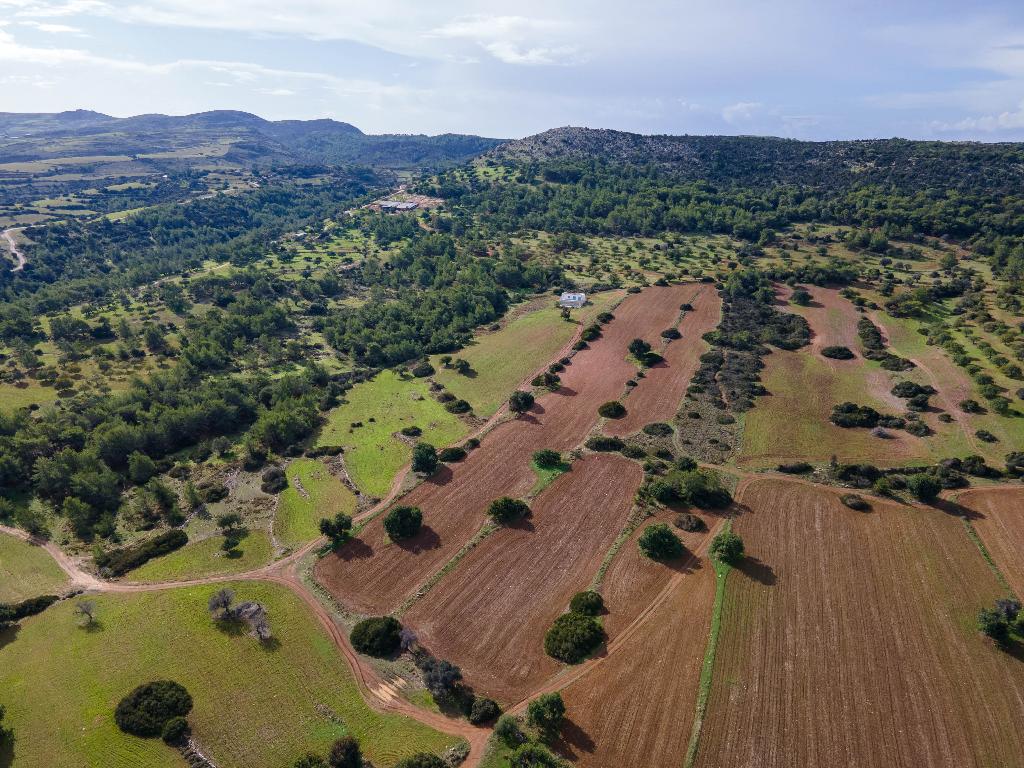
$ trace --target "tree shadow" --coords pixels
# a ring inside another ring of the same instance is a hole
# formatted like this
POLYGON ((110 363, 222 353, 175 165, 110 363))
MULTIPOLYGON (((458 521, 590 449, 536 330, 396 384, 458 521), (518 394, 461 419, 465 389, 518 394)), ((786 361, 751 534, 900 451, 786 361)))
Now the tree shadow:
POLYGON ((964 506, 952 500, 937 498, 929 505, 947 514, 963 518, 972 521, 986 518, 982 513, 964 506))
POLYGON ((506 525, 505 527, 510 529, 531 532, 535 531, 535 527, 528 517, 523 517, 515 521, 506 525))
POLYGON ((772 567, 755 557, 747 555, 734 567, 739 571, 749 578, 761 584, 768 586, 772 586, 776 584, 777 578, 772 567))
POLYGON ((597 746, 592 737, 577 723, 567 716, 562 723, 559 739, 554 745, 556 751, 572 761, 579 758, 581 753, 592 754, 597 746))
POLYGON ((0 768, 9 768, 13 765, 14 757, 14 751, 16 736, 11 734, 9 737, 0 741, 0 768))
POLYGON ((277 637, 273 636, 265 640, 261 640, 260 645, 261 649, 268 653, 275 653, 281 648, 282 644, 280 640, 277 637))
POLYGON ((443 486, 450 482, 454 476, 453 470, 448 465, 441 465, 433 474, 425 479, 425 482, 439 486, 443 486))
POLYGON ((401 539, 394 542, 396 546, 412 554, 418 554, 427 551, 439 548, 441 545, 441 540, 436 531, 429 526, 424 525, 414 537, 407 539, 401 539))
POLYGON ((566 397, 573 397, 577 395, 578 391, 570 387, 566 386, 561 386, 557 389, 552 391, 553 394, 560 395, 566 397))
POLYGON ((232 616, 220 617, 214 619, 214 624, 217 629, 230 637, 238 637, 243 636, 248 633, 249 628, 248 624, 242 619, 232 616))
POLYGON ((10 626, 0 631, 0 650, 17 639, 17 635, 20 629, 19 625, 13 622, 10 626))
POLYGON ((353 538, 348 541, 335 551, 335 555, 340 559, 346 562, 370 558, 374 553, 374 549, 361 539, 353 538))

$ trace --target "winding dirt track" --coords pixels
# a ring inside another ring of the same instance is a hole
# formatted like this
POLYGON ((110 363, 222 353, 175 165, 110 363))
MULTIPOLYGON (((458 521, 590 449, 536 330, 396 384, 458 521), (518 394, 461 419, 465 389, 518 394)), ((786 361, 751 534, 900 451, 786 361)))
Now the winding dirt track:
POLYGON ((20 230, 16 228, 11 228, 2 231, 2 235, 11 254, 17 263, 11 270, 13 272, 18 272, 23 270, 27 262, 23 253, 19 248, 13 233, 20 230))

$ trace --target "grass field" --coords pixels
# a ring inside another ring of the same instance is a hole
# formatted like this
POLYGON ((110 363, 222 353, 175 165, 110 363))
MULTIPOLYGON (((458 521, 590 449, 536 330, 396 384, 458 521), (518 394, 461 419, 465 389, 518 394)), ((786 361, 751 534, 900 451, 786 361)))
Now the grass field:
MULTIPOLYGON (((433 377, 457 397, 470 402, 476 414, 484 418, 491 416, 507 399, 510 393, 525 379, 555 359, 560 351, 569 341, 579 326, 561 318, 559 309, 546 300, 542 307, 525 312, 497 331, 478 334, 473 344, 453 355, 468 361, 473 369, 469 377, 442 367, 436 355, 431 362, 438 371, 433 377)), ((620 290, 590 295, 591 305, 572 312, 573 320, 588 325, 599 313, 609 309, 623 294, 620 290)))
POLYGON ((48 553, 41 548, 7 535, 0 534, 0 602, 15 602, 38 595, 58 593, 67 582, 67 578, 48 553))
POLYGON ((129 572, 124 579, 130 581, 155 582, 197 578, 210 575, 242 573, 257 568, 270 562, 273 556, 270 538, 266 530, 256 529, 251 531, 240 542, 241 557, 228 557, 221 549, 223 538, 217 534, 196 542, 161 557, 155 558, 139 568, 129 572))
POLYGON ((233 585, 239 600, 259 600, 268 610, 277 646, 264 648, 251 636, 223 631, 212 623, 206 605, 213 586, 95 598, 99 628, 89 632, 76 626, 72 600, 56 605, 39 616, 24 621, 15 641, 0 645, 0 702, 7 707, 7 722, 17 735, 10 768, 33 768, 40 766, 127 768, 180 768, 182 759, 158 739, 143 740, 120 733, 111 717, 117 701, 134 687, 152 679, 174 679, 186 687, 196 702, 190 720, 196 740, 220 768, 284 768, 308 750, 324 753, 333 740, 347 733, 359 739, 365 755, 377 766, 390 766, 403 757, 421 750, 440 751, 453 740, 403 717, 378 715, 365 705, 343 659, 302 602, 283 587, 246 583, 233 585))
POLYGON ((356 498, 346 485, 335 477, 319 459, 297 459, 289 464, 286 470, 290 486, 280 494, 274 525, 275 538, 284 546, 296 546, 312 540, 319 536, 318 524, 321 518, 332 517, 340 511, 352 515, 356 507, 356 498))
POLYGON ((345 395, 348 402, 333 410, 319 440, 320 444, 341 445, 345 447, 345 465, 354 484, 365 493, 377 496, 386 494, 397 472, 411 457, 411 443, 395 436, 403 427, 416 426, 422 430, 421 440, 440 447, 456 441, 467 433, 469 427, 457 417, 449 413, 429 393, 427 383, 421 379, 406 379, 389 370, 381 373, 371 381, 358 384, 345 395), (361 421, 363 426, 354 428, 349 425, 361 421))

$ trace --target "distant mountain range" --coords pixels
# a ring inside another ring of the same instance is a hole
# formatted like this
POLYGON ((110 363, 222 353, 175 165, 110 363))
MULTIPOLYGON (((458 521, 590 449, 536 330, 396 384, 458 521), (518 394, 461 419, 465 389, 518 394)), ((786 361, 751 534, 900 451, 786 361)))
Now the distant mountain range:
POLYGON ((0 163, 88 156, 151 155, 178 153, 204 145, 230 145, 222 155, 226 161, 245 166, 279 164, 326 164, 353 163, 393 168, 442 166, 465 161, 499 144, 500 140, 468 135, 446 134, 436 136, 393 134, 367 135, 351 124, 326 119, 270 121, 246 112, 221 110, 182 116, 152 114, 118 118, 84 109, 57 113, 0 113, 0 163))

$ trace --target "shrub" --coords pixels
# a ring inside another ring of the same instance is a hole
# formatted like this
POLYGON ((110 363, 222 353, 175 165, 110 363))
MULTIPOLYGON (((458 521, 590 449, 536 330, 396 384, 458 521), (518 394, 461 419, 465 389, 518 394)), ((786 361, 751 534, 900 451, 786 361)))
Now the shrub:
POLYGON ((805 474, 813 471, 813 466, 806 462, 798 462, 794 463, 789 463, 779 464, 776 469, 780 472, 791 474, 805 474))
POLYGON ((870 503, 862 497, 856 494, 844 494, 840 497, 841 503, 842 503, 849 508, 859 511, 866 511, 871 509, 870 503))
POLYGON ((604 609, 604 602, 600 593, 590 590, 577 592, 572 598, 570 602, 570 611, 589 616, 598 616, 604 609))
POLYGON ((1009 626, 1005 618, 998 610, 992 609, 983 609, 979 612, 978 619, 978 629, 984 634, 1001 646, 1005 645, 1009 638, 1009 626))
POLYGON ((565 706, 560 694, 556 692, 543 695, 530 702, 527 708, 527 724, 537 729, 546 740, 552 739, 556 736, 562 724, 565 714, 565 706))
POLYGON ((925 437, 932 434, 931 428, 923 422, 918 420, 908 420, 905 423, 904 428, 908 433, 920 437, 925 437))
POLYGON ((1024 451, 1012 451, 1005 456, 1005 464, 1007 473, 1015 476, 1024 474, 1024 451))
POLYGON ((95 557, 96 565, 106 573, 112 576, 119 576, 135 568, 139 567, 153 558, 166 554, 183 546, 188 542, 188 536, 183 530, 173 529, 141 543, 103 553, 95 557))
POLYGON ((181 741, 189 731, 189 725, 187 719, 181 716, 169 718, 164 725, 161 733, 161 737, 163 741, 169 744, 175 744, 181 741))
POLYGON ((661 337, 672 340, 680 339, 682 335, 677 328, 668 328, 660 333, 661 337))
POLYGON ((431 363, 425 361, 418 364, 411 369, 412 375, 418 378, 424 378, 433 374, 436 370, 429 364, 431 363))
POLYGON ((353 525, 351 517, 343 512, 339 512, 332 518, 320 520, 319 527, 320 533, 330 539, 333 547, 337 547, 346 542, 351 534, 352 525, 353 525))
POLYGON ((420 531, 422 524, 422 512, 418 507, 408 506, 398 506, 389 511, 383 520, 383 527, 393 542, 413 537, 420 531))
POLYGON ((329 768, 325 760, 319 756, 308 752, 306 755, 298 759, 294 764, 293 768, 329 768))
POLYGON ((417 426, 409 426, 401 428, 401 434, 407 437, 419 437, 422 433, 422 429, 417 426))
POLYGON ((614 315, 610 312, 605 311, 597 315, 597 319, 601 324, 605 324, 609 322, 614 319, 614 315))
POLYGON ((681 556, 684 550, 681 542, 677 535, 664 523, 655 523, 645 528, 638 541, 638 545, 642 553, 650 559, 658 561, 666 561, 675 559, 681 556))
POLYGON ((17 603, 0 603, 0 623, 13 622, 38 614, 60 599, 54 595, 45 595, 27 599, 17 603))
POLYGON ((498 719, 495 725, 494 732, 499 739, 508 746, 512 747, 522 743, 526 740, 518 721, 513 715, 503 714, 498 719))
POLYGON ((528 743, 520 746, 513 751, 509 758, 509 765, 513 768, 567 768, 570 764, 558 757, 542 744, 528 743))
POLYGON ((601 336, 601 329, 599 325, 595 324, 586 328, 581 332, 580 337, 581 342, 589 342, 595 340, 601 336))
POLYGON ((646 450, 639 446, 633 445, 627 445, 622 448, 621 452, 624 457, 632 459, 644 459, 647 455, 646 450))
POLYGON ((463 399, 457 399, 445 404, 446 411, 453 414, 460 414, 469 412, 472 408, 469 402, 463 399))
POLYGON ((967 413, 978 414, 984 413, 985 409, 975 400, 971 399, 966 399, 959 402, 959 406, 961 410, 967 413))
POLYGON ((518 416, 528 411, 534 405, 534 397, 532 393, 519 390, 511 394, 508 402, 510 412, 518 416))
POLYGON ((980 429, 975 432, 976 437, 981 440, 985 442, 992 443, 998 442, 998 438, 994 434, 987 430, 980 429))
POLYGON ((615 401, 608 401, 599 406, 598 411, 599 415, 603 417, 616 419, 621 418, 626 414, 626 410, 622 403, 615 401))
POLYGON ((616 451, 620 451, 626 444, 619 438, 599 435, 590 438, 586 441, 585 446, 588 450, 605 452, 616 451))
POLYGON ((740 536, 730 531, 726 531, 715 536, 709 549, 709 554, 720 561, 729 564, 734 564, 744 557, 744 544, 740 536))
POLYGON ((279 467, 269 467, 263 474, 261 478, 261 490, 266 493, 271 494, 275 494, 280 492, 287 488, 288 483, 285 470, 279 467))
POLYGON ((459 667, 446 660, 437 659, 427 653, 417 655, 417 664, 422 674, 424 685, 436 700, 443 700, 451 698, 463 677, 459 667))
POLYGON ((501 714, 501 710, 498 704, 492 699, 484 697, 475 697, 468 718, 470 723, 474 725, 478 725, 497 719, 501 714))
POLYGON ((542 449, 533 453, 532 457, 535 464, 542 469, 550 469, 558 467, 562 461, 561 454, 557 451, 550 449, 542 449))
POLYGON ((446 463, 461 461, 466 457, 467 453, 465 449, 460 447, 447 447, 438 452, 438 457, 439 461, 446 463))
POLYGON ((833 359, 846 360, 852 359, 856 356, 848 347, 836 345, 824 347, 821 351, 821 354, 825 357, 833 359))
POLYGON ((845 428, 858 427, 872 428, 878 425, 880 417, 879 412, 868 406, 861 406, 851 402, 844 402, 834 407, 830 416, 830 421, 838 426, 845 428))
POLYGON ((927 503, 936 499, 941 489, 941 483, 934 477, 926 473, 918 473, 907 478, 907 487, 916 498, 927 503))
POLYGON ((495 522, 502 525, 508 525, 517 521, 530 514, 531 510, 527 504, 520 500, 509 497, 502 497, 491 502, 488 508, 487 513, 491 518, 495 522))
POLYGON ((447 768, 447 764, 439 757, 431 753, 417 753, 398 762, 394 768, 447 768))
POLYGON ((351 632, 350 639, 354 648, 359 652, 370 656, 381 657, 386 657, 398 650, 401 641, 400 634, 402 626, 398 620, 389 616, 368 618, 357 623, 351 632))
POLYGON ((347 736, 335 741, 330 750, 328 758, 328 765, 332 768, 363 768, 363 761, 360 746, 354 738, 347 736))
POLYGON ((662 422, 656 422, 645 425, 642 429, 644 433, 651 436, 660 437, 668 436, 674 433, 673 427, 670 424, 662 422))
POLYGON ((701 531, 706 529, 706 525, 701 518, 691 513, 682 513, 676 517, 674 524, 680 529, 689 532, 694 532, 701 531))
POLYGON ((162 680, 144 684, 136 688, 119 702, 114 713, 115 722, 123 732, 142 737, 153 737, 161 735, 166 724, 173 718, 184 717, 191 711, 193 704, 192 698, 184 687, 173 681, 162 680))
POLYGON ((899 382, 892 387, 891 392, 894 396, 902 398, 910 398, 921 395, 929 396, 937 393, 932 385, 920 385, 914 382, 905 380, 899 382))
POLYGON ((438 464, 438 459, 436 450, 433 445, 425 442, 419 442, 413 447, 412 458, 412 471, 429 475, 436 471, 438 464))
POLYGON ((643 360, 646 355, 651 351, 651 345, 647 342, 639 338, 634 338, 629 344, 628 349, 631 354, 638 359, 643 360))

